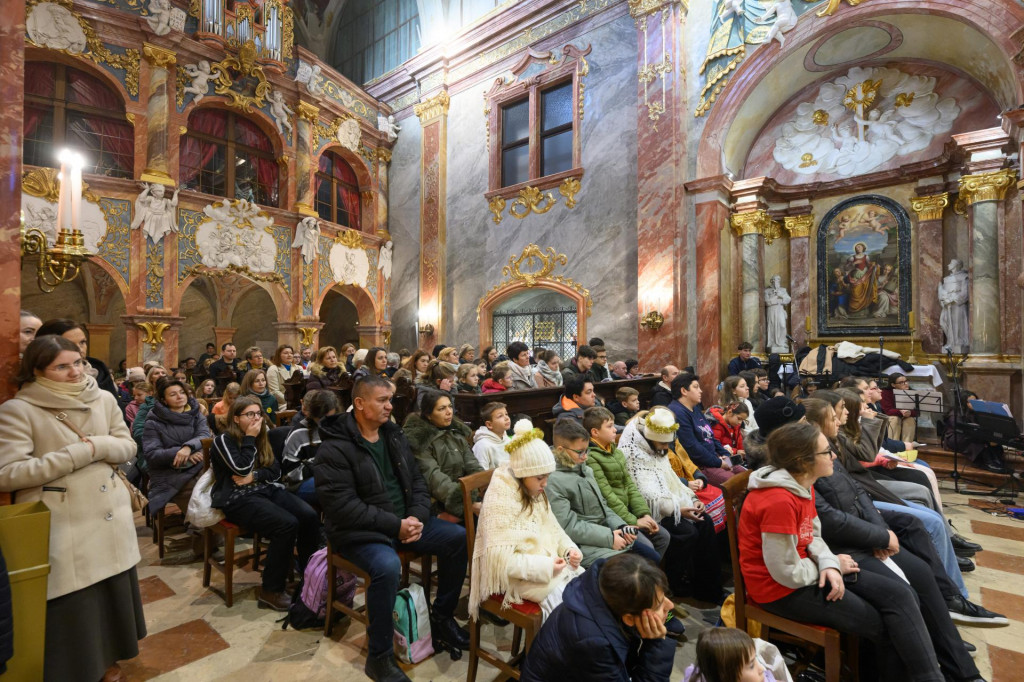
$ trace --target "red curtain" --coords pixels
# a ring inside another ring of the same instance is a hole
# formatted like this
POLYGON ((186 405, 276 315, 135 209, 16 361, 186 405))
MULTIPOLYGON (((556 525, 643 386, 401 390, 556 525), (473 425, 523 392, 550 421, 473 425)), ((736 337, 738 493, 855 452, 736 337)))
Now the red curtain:
MULTIPOLYGON (((182 139, 180 150, 180 167, 181 181, 184 185, 196 177, 201 169, 210 161, 217 151, 218 145, 187 136, 182 139)), ((206 109, 194 110, 189 118, 188 125, 189 130, 203 133, 215 137, 224 138, 227 126, 227 115, 222 111, 206 109)))
MULTIPOLYGON (((257 125, 247 120, 235 117, 235 134, 237 142, 266 153, 273 154, 273 147, 270 140, 257 125)), ((277 205, 279 169, 274 159, 256 156, 251 160, 255 165, 257 182, 262 185, 273 205, 277 205)))
POLYGON ((42 97, 52 98, 55 97, 55 69, 53 64, 37 62, 25 62, 25 93, 42 97))
POLYGON ((52 108, 43 108, 34 106, 30 104, 25 104, 23 124, 24 126, 24 137, 30 139, 42 119, 52 112, 52 108))
MULTIPOLYGON (((129 173, 133 171, 134 157, 134 130, 127 122, 86 114, 83 118, 90 131, 102 138, 97 147, 110 154, 115 168, 129 173)), ((124 106, 120 97, 99 80, 83 72, 70 68, 66 69, 68 90, 66 94, 67 101, 86 105, 112 112, 124 112, 124 106)))
POLYGON ((345 161, 333 154, 333 175, 336 180, 338 189, 338 206, 346 211, 349 217, 348 227, 354 229, 360 229, 360 197, 358 189, 358 181, 354 171, 345 161))

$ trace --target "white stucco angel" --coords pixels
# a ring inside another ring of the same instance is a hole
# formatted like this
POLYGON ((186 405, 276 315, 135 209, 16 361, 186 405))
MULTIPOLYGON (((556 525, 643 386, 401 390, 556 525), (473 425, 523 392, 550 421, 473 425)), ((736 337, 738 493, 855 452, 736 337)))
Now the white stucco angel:
POLYGON ((282 92, 278 90, 273 90, 269 97, 269 104, 270 114, 273 118, 279 133, 283 135, 286 128, 290 137, 293 132, 293 125, 290 118, 294 111, 289 108, 284 99, 282 92))
POLYGON ((722 7, 721 16, 722 20, 731 16, 741 17, 745 14, 744 0, 725 0, 722 7))
POLYGON ((169 0, 150 0, 148 6, 149 16, 145 17, 146 21, 150 28, 156 35, 161 36, 167 35, 171 30, 171 22, 174 9, 169 0))
POLYGON ((385 133, 389 141, 393 141, 397 138, 398 134, 401 130, 400 126, 396 124, 394 115, 390 115, 386 117, 382 114, 378 112, 378 130, 385 133))
POLYGON ((968 311, 969 278, 960 261, 954 258, 948 265, 950 274, 944 277, 938 288, 939 303, 942 307, 940 315, 940 326, 945 336, 946 341, 942 348, 943 351, 951 350, 955 353, 965 352, 970 344, 970 337, 968 311))
POLYGON ((306 85, 308 92, 312 95, 318 97, 323 94, 323 85, 321 81, 321 67, 318 65, 312 65, 306 85))
POLYGON ((143 189, 135 201, 135 215, 130 227, 135 230, 144 225, 144 232, 152 242, 157 243, 161 241, 165 235, 171 232, 177 232, 176 212, 179 191, 176 187, 171 198, 165 198, 166 188, 161 183, 142 184, 143 189))
POLYGON ((769 352, 785 352, 790 349, 787 343, 788 327, 788 317, 785 307, 791 302, 791 298, 786 289, 781 286, 781 275, 775 275, 770 279, 771 285, 764 291, 764 297, 766 312, 766 326, 767 330, 766 343, 769 352))
POLYGON ((388 280, 391 278, 392 272, 393 246, 393 242, 389 239, 381 247, 379 255, 379 260, 380 268, 382 273, 383 279, 388 280))
POLYGON ((338 142, 345 148, 358 153, 361 139, 361 130, 358 121, 353 118, 348 118, 340 124, 337 134, 338 142))
POLYGON ((183 90, 184 93, 190 93, 194 95, 193 103, 198 104, 208 92, 210 86, 209 82, 212 77, 210 63, 206 60, 201 60, 195 64, 184 65, 184 70, 191 80, 189 84, 183 90))
POLYGON ((292 248, 299 248, 304 262, 308 265, 312 263, 316 258, 319 241, 320 230, 317 218, 309 215, 298 223, 294 240, 292 244, 292 248))
POLYGON ((758 23, 764 24, 768 23, 771 17, 776 18, 763 43, 769 44, 773 39, 779 41, 780 47, 784 46, 784 34, 794 28, 798 18, 790 0, 777 0, 774 5, 770 6, 760 19, 754 20, 758 23))

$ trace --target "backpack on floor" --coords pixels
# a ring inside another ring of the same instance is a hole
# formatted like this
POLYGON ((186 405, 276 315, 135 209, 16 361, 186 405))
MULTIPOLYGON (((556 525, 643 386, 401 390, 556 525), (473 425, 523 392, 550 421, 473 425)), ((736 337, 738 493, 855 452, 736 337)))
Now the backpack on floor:
MULTIPOLYGON (((293 593, 291 606, 281 628, 286 629, 290 625, 295 629, 322 628, 325 624, 327 600, 327 548, 325 547, 312 554, 304 572, 302 580, 293 593)), ((353 604, 357 586, 357 576, 348 572, 338 570, 336 574, 336 598, 350 606, 353 604)), ((333 618, 340 618, 342 613, 335 610, 333 618)))
POLYGON ((423 587, 414 583, 398 592, 393 613, 394 629, 394 653, 400 661, 411 664, 417 663, 434 654, 431 634, 429 614, 423 587))

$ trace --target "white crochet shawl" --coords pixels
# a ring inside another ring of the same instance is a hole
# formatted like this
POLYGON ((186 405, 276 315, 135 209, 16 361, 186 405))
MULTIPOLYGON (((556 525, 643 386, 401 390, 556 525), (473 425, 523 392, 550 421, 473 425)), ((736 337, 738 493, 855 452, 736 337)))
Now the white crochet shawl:
POLYGON ((673 518, 677 523, 680 519, 680 509, 684 507, 692 507, 697 500, 696 495, 676 475, 667 457, 657 455, 640 430, 641 419, 632 419, 626 426, 617 445, 625 457, 628 471, 633 478, 639 491, 654 514, 658 514, 664 505, 672 510, 673 518))
POLYGON ((472 562, 469 605, 470 613, 476 618, 480 603, 494 594, 504 593, 503 607, 507 608, 509 604, 521 604, 524 598, 519 592, 521 581, 509 578, 509 565, 517 553, 554 558, 565 557, 569 550, 578 549, 561 527, 546 501, 530 505, 524 512, 518 481, 511 473, 507 463, 496 469, 486 491, 479 516, 472 562))

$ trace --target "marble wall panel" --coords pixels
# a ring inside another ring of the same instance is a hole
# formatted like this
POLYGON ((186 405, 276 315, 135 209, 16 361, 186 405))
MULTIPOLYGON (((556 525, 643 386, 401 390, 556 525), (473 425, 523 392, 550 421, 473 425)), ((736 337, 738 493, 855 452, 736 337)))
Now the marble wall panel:
POLYGON ((494 82, 491 78, 452 97, 448 122, 447 247, 448 251, 447 318, 445 343, 479 342, 476 309, 481 295, 503 279, 501 271, 510 256, 517 255, 531 242, 567 254, 568 266, 558 266, 556 273, 573 278, 591 291, 594 312, 588 321, 588 336, 602 336, 613 357, 637 355, 636 275, 637 269, 636 226, 636 29, 632 18, 624 17, 570 40, 581 48, 591 43, 590 73, 585 80, 585 113, 581 127, 582 163, 585 173, 575 209, 567 209, 559 196, 559 204, 544 215, 531 215, 521 220, 506 216, 500 225, 494 225, 483 194, 487 189, 487 158, 482 94, 494 82))
POLYGON ((391 290, 392 347, 414 349, 419 342, 416 329, 418 310, 420 233, 420 179, 421 129, 417 117, 409 117, 402 122, 403 128, 395 144, 389 171, 389 208, 388 225, 394 244, 391 290))
POLYGON ((1016 355, 1021 353, 1021 315, 1022 293, 1016 279, 1021 273, 1021 263, 1022 235, 1019 227, 1022 221, 1021 214, 1021 204, 1019 196, 1010 195, 1003 205, 1004 211, 1003 220, 1004 229, 1000 229, 1000 260, 1001 302, 1003 327, 1002 332, 1002 354, 1007 355, 1016 355))
POLYGON ((942 219, 917 222, 914 227, 918 244, 918 258, 915 262, 917 267, 918 287, 916 293, 916 323, 921 340, 921 349, 927 353, 939 353, 944 340, 939 323, 941 312, 941 306, 938 301, 937 289, 945 273, 947 261, 943 261, 942 219))
POLYGON ((807 336, 806 326, 808 317, 810 313, 809 280, 808 272, 809 238, 805 237, 788 238, 791 275, 789 290, 792 302, 790 308, 790 324, 791 334, 795 340, 797 349, 806 342, 807 336))
POLYGON ((0 377, 0 401, 12 396, 17 388, 5 378, 14 377, 18 358, 21 302, 20 298, 21 264, 19 238, 21 202, 21 163, 24 74, 25 4, 18 0, 0 0, 0 11, 5 20, 0 23, 0 94, 6 104, 0 112, 0 168, 7 181, 0 183, 0 277, 0 377))

